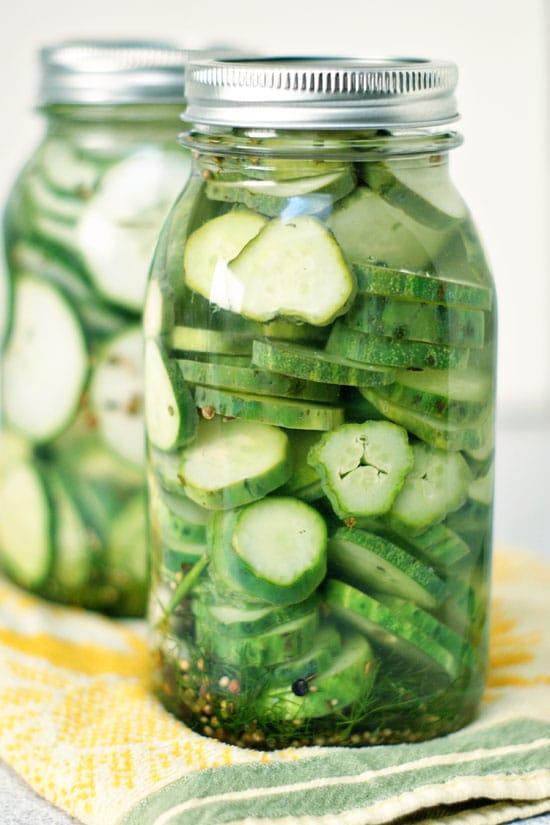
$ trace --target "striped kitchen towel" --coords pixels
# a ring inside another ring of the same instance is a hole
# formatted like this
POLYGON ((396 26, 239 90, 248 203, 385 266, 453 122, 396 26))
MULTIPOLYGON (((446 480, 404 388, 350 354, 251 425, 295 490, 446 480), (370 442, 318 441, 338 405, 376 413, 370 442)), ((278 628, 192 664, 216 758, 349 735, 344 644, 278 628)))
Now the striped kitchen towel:
POLYGON ((148 656, 143 623, 113 621, 91 613, 46 604, 0 580, 0 757, 42 796, 88 825, 357 825, 393 822, 402 825, 497 825, 550 812, 550 569, 539 560, 519 551, 498 553, 495 560, 490 678, 479 719, 457 733, 422 743, 358 748, 304 748, 265 753, 231 747, 195 734, 164 711, 148 690, 148 656))

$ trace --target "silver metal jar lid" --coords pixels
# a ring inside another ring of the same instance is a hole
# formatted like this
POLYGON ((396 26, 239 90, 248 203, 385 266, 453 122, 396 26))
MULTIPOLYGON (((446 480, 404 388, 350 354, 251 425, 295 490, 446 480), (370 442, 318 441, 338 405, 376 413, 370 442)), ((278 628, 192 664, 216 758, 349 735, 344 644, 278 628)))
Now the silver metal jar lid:
POLYGON ((85 104, 180 103, 184 103, 184 67, 191 53, 166 42, 116 41, 84 41, 76 40, 63 42, 40 50, 41 78, 39 90, 39 104, 85 104))
POLYGON ((383 58, 365 59, 326 57, 291 57, 251 59, 190 61, 186 69, 187 122, 205 125, 278 128, 379 128, 401 126, 435 126, 451 122, 458 118, 454 94, 458 75, 456 64, 447 61, 410 58, 383 58))

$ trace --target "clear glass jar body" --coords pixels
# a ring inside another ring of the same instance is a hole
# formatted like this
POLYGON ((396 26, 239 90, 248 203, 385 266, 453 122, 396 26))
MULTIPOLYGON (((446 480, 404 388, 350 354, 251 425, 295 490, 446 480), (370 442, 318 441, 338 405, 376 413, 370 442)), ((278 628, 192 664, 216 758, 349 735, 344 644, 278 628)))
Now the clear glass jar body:
POLYGON ((7 575, 23 587, 55 600, 120 615, 144 615, 148 575, 145 544, 144 450, 141 313, 149 266, 162 221, 191 170, 189 152, 176 144, 182 106, 176 104, 111 106, 51 105, 45 108, 46 131, 38 147, 15 181, 4 213, 4 235, 7 266, 0 427, 0 565, 7 575))
POLYGON ((269 749, 295 744, 353 745, 426 739, 458 729, 475 715, 486 677, 491 544, 496 308, 492 279, 470 214, 448 176, 448 150, 459 141, 454 135, 302 132, 192 131, 187 142, 199 149, 194 173, 164 226, 152 268, 145 314, 147 335, 145 369, 152 574, 150 621, 155 657, 154 687, 165 706, 199 732, 233 744, 269 749))

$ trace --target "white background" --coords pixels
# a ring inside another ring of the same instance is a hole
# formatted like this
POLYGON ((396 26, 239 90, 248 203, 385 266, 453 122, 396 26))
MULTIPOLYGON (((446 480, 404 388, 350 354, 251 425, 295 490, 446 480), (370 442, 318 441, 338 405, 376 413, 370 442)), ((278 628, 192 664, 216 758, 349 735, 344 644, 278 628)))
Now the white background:
POLYGON ((500 457, 497 466, 497 537, 550 548, 550 530, 542 520, 550 503, 550 474, 545 461, 550 458, 550 336, 549 171, 550 115, 547 100, 550 88, 547 41, 550 13, 544 0, 342 0, 334 5, 315 0, 152 0, 13 0, 3 9, 0 33, 0 198, 4 198, 17 170, 37 142, 43 125, 40 115, 33 110, 38 77, 37 48, 67 38, 119 37, 169 39, 189 48, 222 43, 262 54, 334 54, 364 56, 397 55, 437 57, 455 60, 459 67, 458 101, 462 117, 458 125, 466 142, 451 155, 453 177, 476 218, 497 282, 500 309, 499 424, 500 457))

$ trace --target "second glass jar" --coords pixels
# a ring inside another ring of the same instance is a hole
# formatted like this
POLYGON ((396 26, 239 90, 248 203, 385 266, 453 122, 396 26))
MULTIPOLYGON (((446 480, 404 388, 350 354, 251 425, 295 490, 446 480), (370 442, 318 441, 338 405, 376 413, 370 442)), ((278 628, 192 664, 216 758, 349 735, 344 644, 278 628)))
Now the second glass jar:
POLYGON ((453 115, 454 68, 449 64, 301 62, 192 66, 188 90, 192 128, 184 141, 196 151, 195 172, 165 224, 154 262, 145 305, 145 355, 152 574, 150 620, 155 658, 155 690, 167 707, 198 731, 233 744, 269 749, 295 744, 360 744, 420 740, 455 730, 475 716, 486 675, 491 542, 496 307, 492 280, 470 213, 449 178, 448 153, 461 139, 442 127, 453 115), (368 87, 367 73, 395 80, 388 94, 392 112, 375 108, 381 86, 368 87), (345 75, 357 90, 355 115, 334 79, 345 75), (427 74, 438 77, 444 104, 432 103, 427 74), (242 79, 261 72, 283 80, 270 86, 242 79), (251 115, 250 94, 267 95, 251 115), (222 97, 210 106, 207 94, 217 84, 222 97), (400 85, 394 78, 406 72, 417 81, 400 85), (289 130, 287 104, 292 96, 294 128, 289 130), (328 103, 328 114, 306 109, 328 103))

